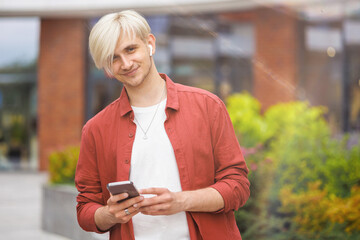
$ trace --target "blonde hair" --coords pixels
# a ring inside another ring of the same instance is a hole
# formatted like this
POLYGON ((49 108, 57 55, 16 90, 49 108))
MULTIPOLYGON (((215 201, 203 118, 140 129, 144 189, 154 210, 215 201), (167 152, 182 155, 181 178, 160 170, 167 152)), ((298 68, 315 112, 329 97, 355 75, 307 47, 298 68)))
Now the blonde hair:
POLYGON ((104 16, 95 24, 90 33, 89 40, 89 47, 91 55, 95 63, 96 67, 100 69, 104 69, 108 73, 112 74, 112 61, 114 54, 115 48, 120 36, 124 34, 133 39, 138 36, 141 40, 145 41, 150 33, 151 33, 151 29, 144 17, 134 11, 130 10, 126 10, 116 13, 108 14, 104 16))

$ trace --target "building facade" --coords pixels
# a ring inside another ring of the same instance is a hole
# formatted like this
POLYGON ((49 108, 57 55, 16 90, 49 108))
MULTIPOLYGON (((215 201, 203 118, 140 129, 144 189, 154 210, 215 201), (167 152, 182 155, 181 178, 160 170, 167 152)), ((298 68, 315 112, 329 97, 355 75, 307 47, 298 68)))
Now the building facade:
MULTIPOLYGON (((261 102, 263 111, 275 103, 299 100, 307 101, 312 105, 325 105, 328 109, 327 118, 336 133, 360 131, 360 34, 360 4, 349 6, 345 3, 334 1, 337 9, 341 6, 343 11, 337 12, 326 4, 306 4, 299 6, 293 6, 285 3, 273 5, 255 4, 250 6, 236 5, 232 8, 212 10, 205 8, 195 11, 184 11, 188 6, 180 6, 177 11, 149 11, 138 9, 147 19, 157 39, 157 49, 154 58, 160 72, 166 73, 176 82, 203 88, 215 93, 225 100, 229 94, 244 91, 250 92, 261 102)), ((122 86, 116 80, 107 78, 103 73, 95 68, 89 55, 87 42, 89 31, 100 15, 100 11, 90 16, 41 16, 40 47, 38 65, 37 85, 38 105, 38 127, 39 157, 38 168, 46 171, 49 153, 67 146, 79 144, 82 127, 86 121, 119 96, 122 86)))

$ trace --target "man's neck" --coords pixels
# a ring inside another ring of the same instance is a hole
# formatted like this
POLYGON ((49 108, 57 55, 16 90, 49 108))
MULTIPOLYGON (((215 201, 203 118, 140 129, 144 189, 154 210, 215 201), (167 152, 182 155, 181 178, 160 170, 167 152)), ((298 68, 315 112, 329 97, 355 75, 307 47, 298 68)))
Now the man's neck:
POLYGON ((164 95, 164 90, 166 83, 161 77, 156 70, 153 74, 149 74, 142 84, 134 88, 128 87, 125 86, 129 97, 130 103, 132 106, 141 107, 145 107, 154 105, 158 103, 166 97, 166 91, 164 95))

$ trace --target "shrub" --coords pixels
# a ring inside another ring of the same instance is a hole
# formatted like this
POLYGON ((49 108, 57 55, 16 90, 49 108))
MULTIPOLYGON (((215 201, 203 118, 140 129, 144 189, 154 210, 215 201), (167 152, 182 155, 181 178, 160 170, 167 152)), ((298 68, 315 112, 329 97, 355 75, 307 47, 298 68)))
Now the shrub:
POLYGON ((325 178, 324 186, 329 193, 335 195, 339 197, 346 197, 350 196, 353 186, 360 186, 360 142, 349 149, 347 145, 348 137, 346 136, 340 141, 336 141, 334 140, 330 142, 329 146, 326 150, 326 154, 327 158, 323 171, 325 178))
POLYGON ((286 185, 292 185, 292 189, 295 191, 305 190, 308 182, 312 182, 318 180, 324 180, 323 165, 327 161, 326 151, 329 146, 330 130, 323 117, 325 109, 321 107, 310 107, 308 103, 304 102, 280 103, 271 107, 267 110, 264 117, 268 127, 269 135, 271 135, 271 139, 267 153, 268 156, 275 160, 276 168, 273 193, 278 194, 280 189, 286 185))
POLYGON ((313 183, 309 183, 307 191, 296 194, 292 192, 290 188, 283 188, 281 191, 280 197, 282 204, 281 211, 285 213, 294 214, 293 220, 297 227, 298 232, 310 239, 325 239, 329 237, 343 235, 343 239, 347 239, 351 237, 356 237, 360 229, 360 186, 353 186, 351 190, 351 195, 346 198, 341 198, 334 195, 329 195, 328 191, 320 188, 321 183, 318 181, 313 183))
POLYGON ((248 93, 245 92, 241 94, 235 94, 226 99, 227 104, 227 108, 235 130, 243 147, 252 147, 259 143, 263 143, 267 139, 265 122, 260 114, 260 103, 248 93))
POLYGON ((282 103, 272 106, 262 116, 260 112, 260 105, 248 94, 237 94, 230 97, 228 101, 228 110, 240 143, 245 149, 246 160, 250 171, 249 175, 251 196, 247 204, 235 214, 239 228, 247 239, 357 239, 359 236, 358 221, 354 220, 359 218, 358 212, 360 204, 358 191, 360 184, 360 143, 350 148, 347 145, 348 139, 346 135, 341 139, 332 139, 331 131, 324 117, 327 108, 321 107, 312 107, 306 102, 296 102, 282 103), (353 213, 348 212, 349 206, 353 209, 353 213))
POLYGON ((69 147, 65 149, 66 150, 53 152, 49 157, 49 167, 50 183, 57 184, 74 184, 75 172, 78 159, 79 155, 80 147, 69 147))

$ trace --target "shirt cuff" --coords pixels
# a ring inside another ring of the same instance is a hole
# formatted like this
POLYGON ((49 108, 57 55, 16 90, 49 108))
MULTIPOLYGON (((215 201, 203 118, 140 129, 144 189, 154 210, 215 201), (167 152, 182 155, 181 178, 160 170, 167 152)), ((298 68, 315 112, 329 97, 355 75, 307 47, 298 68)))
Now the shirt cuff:
POLYGON ((84 230, 98 233, 103 234, 101 233, 105 233, 109 230, 103 231, 102 231, 96 226, 95 219, 95 213, 98 208, 103 207, 103 205, 96 203, 88 203, 86 207, 83 210, 83 216, 86 216, 81 220, 82 224, 81 225, 84 230))
POLYGON ((210 186, 212 188, 213 188, 219 192, 222 197, 224 201, 224 208, 221 209, 213 213, 218 213, 227 212, 235 209, 231 208, 232 202, 231 200, 233 196, 233 188, 230 187, 228 183, 220 181, 210 186))

